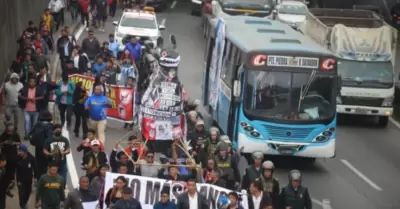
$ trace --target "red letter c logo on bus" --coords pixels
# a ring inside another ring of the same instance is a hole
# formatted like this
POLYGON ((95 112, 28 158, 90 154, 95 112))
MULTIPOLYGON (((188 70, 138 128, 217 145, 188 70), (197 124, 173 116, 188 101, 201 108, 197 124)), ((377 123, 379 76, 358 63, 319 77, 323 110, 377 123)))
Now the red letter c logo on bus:
POLYGON ((333 70, 335 66, 336 62, 336 60, 334 59, 330 59, 332 58, 323 60, 322 64, 321 65, 321 69, 327 71, 333 70))
POLYGON ((253 57, 251 61, 254 67, 255 66, 262 66, 266 64, 267 56, 268 55, 257 55, 253 56, 253 57))

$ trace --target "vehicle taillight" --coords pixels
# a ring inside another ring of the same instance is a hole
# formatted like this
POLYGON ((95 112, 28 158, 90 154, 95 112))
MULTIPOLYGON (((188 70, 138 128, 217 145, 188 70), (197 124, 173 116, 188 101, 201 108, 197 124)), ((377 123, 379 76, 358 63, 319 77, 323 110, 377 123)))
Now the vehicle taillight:
POLYGON ((400 16, 396 16, 396 19, 399 20, 400 20, 400 16))

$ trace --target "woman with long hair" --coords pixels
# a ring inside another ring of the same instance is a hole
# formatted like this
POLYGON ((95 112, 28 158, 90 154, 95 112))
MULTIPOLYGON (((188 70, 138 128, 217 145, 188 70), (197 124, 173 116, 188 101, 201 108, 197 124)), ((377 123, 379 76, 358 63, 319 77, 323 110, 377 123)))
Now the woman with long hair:
POLYGON ((93 95, 94 90, 96 86, 101 86, 101 87, 103 94, 103 95, 107 95, 106 78, 100 74, 98 74, 97 76, 96 74, 95 80, 89 91, 89 95, 93 95))
POLYGON ((84 107, 84 104, 88 96, 86 89, 84 87, 82 82, 78 82, 75 86, 75 90, 73 94, 74 113, 76 119, 75 123, 74 132, 76 137, 79 137, 79 130, 81 125, 82 125, 83 137, 83 139, 86 139, 86 135, 88 130, 87 121, 87 117, 86 111, 84 107))
POLYGON ((123 194, 123 189, 127 187, 128 181, 124 176, 118 176, 116 180, 115 186, 108 191, 106 195, 105 202, 107 208, 112 208, 112 204, 113 206, 117 201, 121 199, 123 194))

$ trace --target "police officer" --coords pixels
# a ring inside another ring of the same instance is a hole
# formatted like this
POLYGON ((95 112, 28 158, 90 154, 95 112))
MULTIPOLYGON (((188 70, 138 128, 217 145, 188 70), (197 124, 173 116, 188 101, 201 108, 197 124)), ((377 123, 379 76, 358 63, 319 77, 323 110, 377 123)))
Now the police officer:
POLYGON ((243 177, 242 184, 242 188, 247 190, 250 186, 250 183, 254 181, 256 178, 260 177, 261 164, 263 160, 264 156, 264 155, 261 151, 257 151, 252 153, 253 162, 254 163, 247 168, 246 167, 245 173, 243 177))
POLYGON ((289 172, 289 181, 288 185, 282 188, 280 196, 281 201, 280 205, 281 203, 282 208, 287 209, 312 209, 312 204, 310 195, 307 188, 301 185, 301 181, 302 175, 300 171, 298 170, 293 170, 289 172))
POLYGON ((272 161, 266 161, 262 164, 260 177, 256 181, 260 181, 262 186, 263 192, 268 194, 270 198, 271 197, 274 208, 279 208, 280 188, 279 183, 277 179, 273 177, 274 169, 274 165, 272 161))
POLYGON ((225 185, 228 185, 228 189, 235 190, 239 185, 240 178, 240 174, 237 166, 238 164, 235 159, 232 155, 228 154, 228 145, 226 144, 222 144, 219 149, 219 153, 215 156, 215 160, 218 168, 222 169, 222 175, 221 177, 228 183, 225 185))

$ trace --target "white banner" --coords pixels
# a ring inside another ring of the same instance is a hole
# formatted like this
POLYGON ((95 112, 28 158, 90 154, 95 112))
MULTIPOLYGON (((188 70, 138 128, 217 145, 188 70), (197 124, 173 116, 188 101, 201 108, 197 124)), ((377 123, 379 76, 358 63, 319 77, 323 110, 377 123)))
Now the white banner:
MULTIPOLYGON (((115 173, 107 172, 106 175, 104 189, 105 196, 109 190, 113 188, 115 180, 120 176, 124 176, 128 181, 128 185, 133 191, 133 197, 138 200, 141 204, 143 209, 153 209, 153 205, 159 201, 160 201, 161 192, 163 188, 170 188, 170 200, 175 203, 177 203, 178 196, 184 192, 185 192, 185 182, 178 182, 168 181, 161 179, 153 178, 131 175, 127 175, 115 173)), ((216 209, 218 198, 223 194, 227 194, 233 191, 224 188, 208 184, 202 183, 197 183, 197 188, 199 193, 203 195, 207 199, 210 209, 216 209)), ((248 209, 248 202, 246 192, 244 190, 240 193, 237 194, 243 198, 241 204, 244 209, 248 209)), ((103 209, 107 209, 107 207, 104 201, 103 209)))

